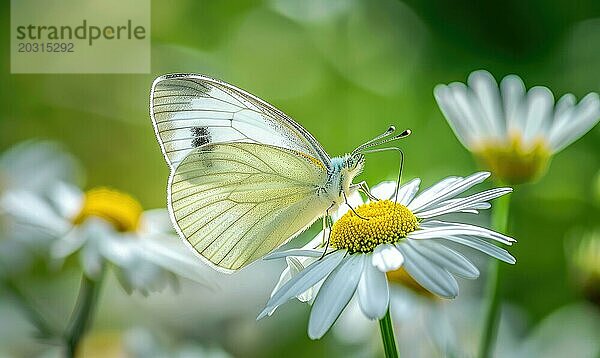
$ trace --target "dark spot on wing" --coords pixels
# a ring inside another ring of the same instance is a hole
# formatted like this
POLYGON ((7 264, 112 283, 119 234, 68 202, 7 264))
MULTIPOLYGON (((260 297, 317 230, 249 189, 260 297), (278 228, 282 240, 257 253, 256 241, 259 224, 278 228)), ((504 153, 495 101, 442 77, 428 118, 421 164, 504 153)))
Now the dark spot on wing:
POLYGON ((192 127, 191 130, 193 137, 192 142, 192 146, 195 148, 199 147, 203 145, 211 142, 210 132, 209 132, 207 127, 192 127))

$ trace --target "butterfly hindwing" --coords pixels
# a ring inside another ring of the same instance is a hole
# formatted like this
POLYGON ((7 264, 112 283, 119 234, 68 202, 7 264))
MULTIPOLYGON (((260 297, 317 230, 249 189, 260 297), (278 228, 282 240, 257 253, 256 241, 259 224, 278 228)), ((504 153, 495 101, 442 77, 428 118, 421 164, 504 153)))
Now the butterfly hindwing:
POLYGON ((213 264, 227 270, 236 270, 263 256, 301 232, 322 215, 330 204, 318 196, 318 190, 327 180, 327 172, 323 163, 315 158, 297 151, 268 145, 242 142, 205 144, 190 151, 177 167, 170 177, 169 204, 172 216, 179 232, 198 253, 213 264))

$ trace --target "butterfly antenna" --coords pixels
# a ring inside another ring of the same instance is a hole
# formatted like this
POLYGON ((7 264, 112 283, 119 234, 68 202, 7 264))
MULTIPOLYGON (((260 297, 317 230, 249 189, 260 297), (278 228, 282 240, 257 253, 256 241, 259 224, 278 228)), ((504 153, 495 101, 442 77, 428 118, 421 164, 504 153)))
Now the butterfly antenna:
POLYGON ((412 132, 410 129, 406 129, 401 133, 390 138, 377 142, 375 142, 367 143, 361 146, 362 147, 360 151, 363 152, 365 151, 363 150, 371 147, 378 146, 383 144, 401 139, 406 137, 410 135, 412 132))
POLYGON ((398 173, 396 184, 395 196, 395 200, 393 201, 397 202, 399 188, 402 176, 404 163, 404 154, 402 150, 400 148, 396 147, 387 147, 385 148, 379 148, 368 150, 366 150, 361 152, 365 154, 372 153, 381 152, 393 150, 399 152, 400 156, 399 170, 398 173))
POLYGON ((385 132, 366 142, 362 144, 353 150, 351 154, 357 153, 358 152, 367 147, 374 142, 382 138, 384 138, 392 134, 396 130, 395 126, 391 125, 390 126, 385 132))
POLYGON ((398 196, 399 188, 402 176, 404 163, 405 156, 402 150, 398 148, 398 150, 400 154, 400 161, 398 174, 396 184, 395 193, 395 197, 394 202, 398 203, 398 196))

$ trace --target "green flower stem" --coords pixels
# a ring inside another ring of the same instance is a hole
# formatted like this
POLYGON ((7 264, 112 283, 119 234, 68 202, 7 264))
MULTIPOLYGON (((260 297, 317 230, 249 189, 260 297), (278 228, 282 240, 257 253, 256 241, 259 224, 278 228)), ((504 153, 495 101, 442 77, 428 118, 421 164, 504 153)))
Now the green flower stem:
POLYGON ((36 306, 24 291, 11 279, 5 279, 2 283, 6 290, 6 291, 14 300, 19 306, 32 324, 36 327, 43 338, 49 338, 54 337, 57 331, 55 327, 50 324, 46 319, 43 314, 36 309, 36 306))
POLYGON ((385 316, 381 319, 379 321, 380 330, 386 358, 395 358, 399 357, 398 351, 397 351, 391 318, 389 308, 385 316))
MULTIPOLYGON (((498 260, 490 260, 488 279, 486 289, 486 300, 488 303, 484 318, 484 329, 480 344, 479 358, 487 358, 492 356, 500 318, 501 288, 501 272, 498 260)), ((497 199, 492 212, 492 227, 495 231, 506 234, 510 203, 510 196, 506 195, 497 199)))
POLYGON ((88 277, 84 273, 82 276, 79 292, 76 304, 72 314, 66 331, 65 338, 67 346, 67 357, 75 357, 79 343, 91 325, 93 320, 104 273, 103 269, 100 277, 95 280, 88 277))

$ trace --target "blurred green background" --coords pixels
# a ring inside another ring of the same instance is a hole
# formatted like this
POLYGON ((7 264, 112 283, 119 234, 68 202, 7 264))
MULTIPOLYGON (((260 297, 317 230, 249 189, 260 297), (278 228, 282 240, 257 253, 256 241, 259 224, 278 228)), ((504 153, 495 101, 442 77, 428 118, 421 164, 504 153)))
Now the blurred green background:
MULTIPOLYGON (((148 113, 148 93, 154 77, 165 73, 190 72, 206 74, 233 83, 276 105, 312 132, 331 155, 340 155, 386 129, 389 124, 413 129, 413 135, 401 143, 407 156, 404 178, 423 177, 425 186, 447 175, 466 175, 477 169, 469 153, 458 142, 437 107, 431 91, 437 83, 464 81, 472 70, 487 69, 498 79, 511 72, 520 75, 528 86, 547 85, 557 97, 570 91, 580 98, 588 92, 600 90, 600 2, 595 0, 579 1, 507 0, 499 2, 390 0, 274 1, 176 1, 152 1, 152 73, 147 75, 9 75, 9 1, 1 2, 2 74, 0 104, 0 151, 27 138, 50 138, 61 142, 82 161, 86 171, 85 186, 108 185, 132 193, 148 208, 164 206, 168 170, 155 139, 148 113)), ((599 225, 600 199, 596 190, 600 164, 600 131, 598 127, 555 157, 547 174, 538 184, 519 187, 512 203, 511 233, 519 242, 510 250, 518 260, 515 266, 505 267, 505 300, 523 308, 532 325, 559 307, 579 299, 579 292, 570 279, 564 241, 572 234, 599 225)), ((373 184, 385 179, 394 179, 398 161, 392 154, 369 156, 362 178, 373 184)), ((295 339, 305 343, 306 314, 287 322, 295 339)), ((283 348, 273 342, 261 354, 278 354, 283 348)), ((303 353, 322 349, 319 342, 306 344, 303 353)), ((286 312, 273 319, 285 321, 286 312)))

